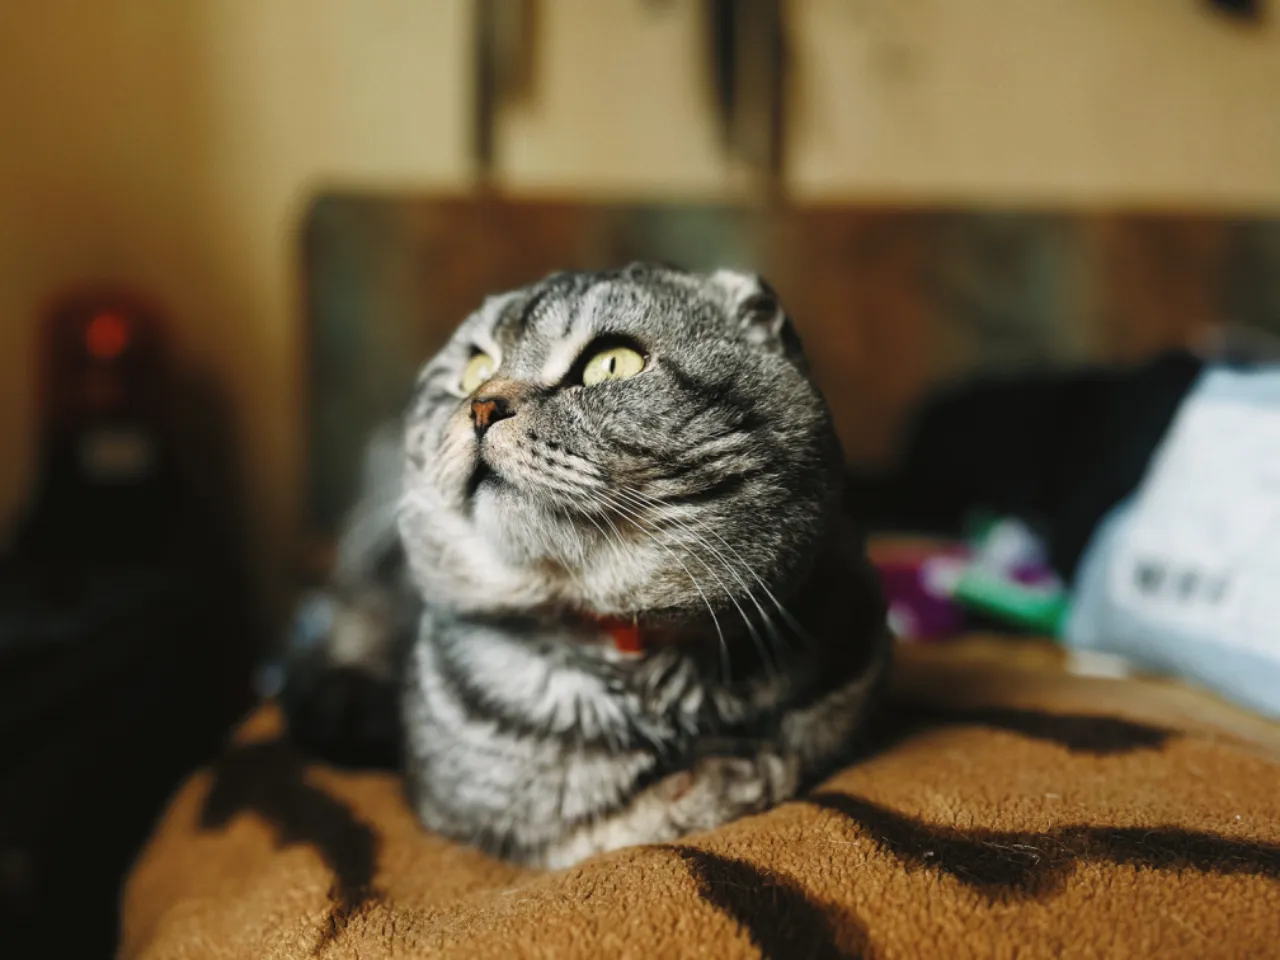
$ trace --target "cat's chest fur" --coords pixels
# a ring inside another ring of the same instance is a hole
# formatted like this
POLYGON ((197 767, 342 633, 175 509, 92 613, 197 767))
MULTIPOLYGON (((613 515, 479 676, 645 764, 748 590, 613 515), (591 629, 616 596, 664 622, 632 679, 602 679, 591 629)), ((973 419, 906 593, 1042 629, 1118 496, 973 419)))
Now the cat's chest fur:
POLYGON ((464 624, 427 614, 411 657, 406 682, 409 779, 415 805, 429 827, 522 860, 562 838, 580 824, 592 823, 625 807, 646 785, 688 762, 690 747, 711 732, 731 736, 768 711, 768 706, 705 683, 688 655, 672 649, 626 664, 608 648, 584 650, 551 633, 540 638, 468 622, 464 624))

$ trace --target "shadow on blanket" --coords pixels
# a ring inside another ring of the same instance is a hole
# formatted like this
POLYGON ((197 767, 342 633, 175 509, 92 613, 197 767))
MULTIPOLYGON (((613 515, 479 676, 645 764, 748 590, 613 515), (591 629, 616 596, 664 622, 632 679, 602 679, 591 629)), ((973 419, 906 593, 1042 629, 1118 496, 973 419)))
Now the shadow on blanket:
POLYGON ((334 886, 329 895, 334 905, 327 927, 327 937, 335 936, 345 920, 376 897, 373 882, 380 842, 376 830, 358 818, 347 805, 306 780, 306 762, 291 742, 283 738, 234 745, 215 764, 212 784, 200 815, 201 829, 220 829, 241 812, 254 812, 274 828, 277 848, 298 844, 313 846, 334 876, 334 886))
MULTIPOLYGON (((1280 880, 1280 846, 1227 839, 1210 833, 1173 827, 1149 828, 1070 825, 1039 833, 938 827, 844 792, 822 791, 796 801, 834 813, 905 866, 947 874, 991 900, 1046 898, 1058 894, 1070 873, 1083 861, 1107 861, 1146 869, 1253 875, 1280 880)), ((374 880, 380 845, 379 833, 344 803, 308 780, 306 761, 285 738, 235 744, 218 761, 199 816, 202 830, 222 829, 241 812, 253 812, 272 827, 276 846, 309 845, 316 850, 333 878, 331 914, 315 950, 336 938, 354 916, 379 899, 374 880)), ((848 957, 865 955, 867 937, 861 921, 846 907, 816 900, 796 881, 738 859, 683 845, 669 848, 685 862, 704 900, 732 919, 764 956, 848 957)), ((874 734, 876 752, 940 727, 973 726, 1002 730, 1060 746, 1071 752, 1105 757, 1160 748, 1176 734, 1171 730, 1114 717, 1050 713, 1010 708, 927 709, 898 706, 887 713, 874 734)))
POLYGON ((1207 833, 1176 828, 1124 828, 1071 825, 1040 833, 939 828, 899 814, 855 796, 822 791, 806 797, 804 801, 839 814, 906 865, 942 871, 989 898, 1026 897, 1046 898, 1060 892, 1070 871, 1081 863, 1102 861, 1160 870, 1192 870, 1203 873, 1244 874, 1280 880, 1280 846, 1231 840, 1207 833))

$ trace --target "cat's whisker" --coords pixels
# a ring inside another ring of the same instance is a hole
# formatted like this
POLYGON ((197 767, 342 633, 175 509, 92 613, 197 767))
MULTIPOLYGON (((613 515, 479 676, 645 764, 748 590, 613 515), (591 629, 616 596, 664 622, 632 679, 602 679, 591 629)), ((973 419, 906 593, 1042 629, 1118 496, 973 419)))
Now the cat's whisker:
MULTIPOLYGON (((771 631, 775 629, 767 614, 748 585, 737 571, 718 550, 708 542, 690 525, 685 523, 673 513, 666 518, 678 528, 692 537, 713 556, 740 585, 759 612, 764 623, 771 631)), ((619 488, 613 491, 641 509, 651 506, 667 506, 664 504, 647 503, 632 491, 624 488, 619 488)))
MULTIPOLYGON (((571 568, 566 568, 566 572, 573 583, 581 595, 585 596, 589 592, 585 582, 577 572, 571 568)), ((595 521, 590 515, 584 513, 584 515, 601 534, 606 541, 609 541, 605 532, 595 521)))
MULTIPOLYGON (((776 646, 780 644, 783 649, 775 649, 774 654, 777 658, 785 652, 785 638, 779 631, 749 585, 724 555, 699 534, 692 524, 688 524, 675 515, 673 509, 668 519, 686 533, 692 537, 715 557, 729 574, 734 577, 760 614, 763 626, 767 629, 776 646)), ((657 506, 670 509, 671 505, 663 503, 646 503, 644 498, 637 492, 625 489, 614 491, 625 496, 630 502, 647 506, 657 506)), ((775 663, 766 665, 775 672, 779 666, 775 663)))
MULTIPOLYGON (((761 656, 762 662, 770 672, 776 674, 776 666, 768 655, 766 646, 750 617, 738 601, 733 591, 727 586, 714 569, 697 551, 690 551, 692 555, 716 581, 724 595, 729 599, 739 614, 761 656)), ((612 496, 622 491, 616 490, 604 496, 613 508, 636 523, 640 524, 640 519, 634 508, 629 508, 612 496)), ((675 556, 674 551, 669 551, 675 556)))
MULTIPOLYGON (((746 560, 741 555, 713 526, 698 523, 697 518, 692 518, 690 522, 701 527, 717 539, 733 554, 764 592, 766 596, 801 642, 810 650, 814 645, 813 638, 782 603, 746 560)), ((632 490, 633 497, 650 503, 655 506, 667 509, 675 513, 677 506, 663 499, 632 490)), ((785 636, 779 634, 780 638, 785 642, 785 636)))
MULTIPOLYGON (((727 683, 732 675, 728 642, 724 637, 724 631, 712 603, 698 581, 698 577, 694 576, 678 553, 658 538, 657 532, 644 525, 644 518, 620 508, 617 503, 607 500, 599 499, 595 502, 603 502, 608 507, 613 509, 632 522, 641 533, 649 538, 658 548, 666 551, 672 559, 678 563, 703 602, 716 629, 716 635, 717 639, 722 681, 727 683)), ((617 528, 605 513, 605 522, 615 530, 617 528)), ((618 531, 618 543, 622 544, 622 534, 618 531)), ((714 576, 717 574, 708 567, 708 571, 714 576)))
MULTIPOLYGON (((654 533, 645 528, 638 517, 630 516, 631 521, 636 524, 637 529, 660 548, 666 550, 683 570, 705 605, 717 632, 720 664, 723 679, 726 684, 731 676, 728 645, 718 618, 711 603, 697 580, 675 551, 663 544, 654 533)), ((614 531, 620 549, 625 551, 625 544, 621 534, 608 516, 607 511, 602 511, 602 516, 614 531)), ((587 496, 593 506, 611 506, 600 498, 587 496)), ((599 529, 604 532, 588 514, 584 514, 599 529)))
POLYGON ((675 551, 661 541, 656 532, 645 525, 642 517, 623 509, 606 497, 592 498, 594 504, 606 506, 604 517, 609 526, 617 533, 620 547, 625 549, 621 534, 608 515, 608 509, 619 513, 634 524, 639 532, 670 555, 682 569, 701 598, 711 617, 717 633, 721 672, 724 681, 728 682, 730 675, 729 651, 722 627, 712 604, 696 578, 675 551))
MULTIPOLYGON (((779 600, 746 560, 741 555, 733 545, 711 526, 705 526, 706 530, 732 552, 742 565, 752 576, 781 615, 803 640, 812 643, 812 638, 805 629, 779 600)), ((650 496, 637 491, 631 491, 634 495, 652 503, 656 506, 673 508, 676 506, 663 499, 650 496)), ((692 522, 698 523, 695 517, 692 522)))
MULTIPOLYGON (((765 630, 770 643, 766 644, 757 631, 750 617, 732 594, 726 592, 744 620, 760 655, 762 664, 772 676, 779 675, 781 660, 780 642, 785 647, 785 640, 779 634, 775 626, 749 586, 729 561, 689 525, 673 515, 665 518, 674 526, 692 539, 716 560, 728 575, 733 576, 761 617, 761 627, 765 630)), ((693 551, 695 555, 703 565, 708 566, 700 553, 693 551)))

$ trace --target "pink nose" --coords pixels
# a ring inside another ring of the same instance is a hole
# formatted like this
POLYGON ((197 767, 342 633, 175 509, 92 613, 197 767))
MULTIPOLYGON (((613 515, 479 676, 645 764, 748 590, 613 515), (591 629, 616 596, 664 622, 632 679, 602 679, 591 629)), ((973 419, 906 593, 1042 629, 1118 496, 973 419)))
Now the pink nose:
POLYGON ((514 415, 515 410, 509 400, 502 396, 481 396, 471 402, 471 416, 477 436, 482 436, 494 423, 514 415))

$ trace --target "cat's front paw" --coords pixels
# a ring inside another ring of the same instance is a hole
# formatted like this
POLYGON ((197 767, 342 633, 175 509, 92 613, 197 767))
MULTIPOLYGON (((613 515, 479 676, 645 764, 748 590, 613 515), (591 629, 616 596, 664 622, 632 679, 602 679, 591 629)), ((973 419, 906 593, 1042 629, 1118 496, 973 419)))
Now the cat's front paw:
POLYGON ((766 810, 794 796, 799 784, 799 765, 796 759, 765 752, 750 758, 719 756, 703 757, 688 770, 673 775, 661 785, 669 794, 670 816, 683 833, 710 830, 734 819, 766 810))
POLYGON ((308 753, 342 766, 393 768, 401 757, 401 735, 397 686, 391 682, 356 669, 326 667, 314 664, 299 664, 289 672, 279 699, 286 717, 291 739, 308 753))
POLYGON ((359 591, 336 592, 318 591, 308 595, 297 607, 283 662, 283 684, 278 695, 292 739, 306 751, 328 761, 348 766, 393 768, 399 763, 402 750, 402 726, 400 718, 400 660, 416 619, 416 609, 381 587, 366 587, 359 591))

